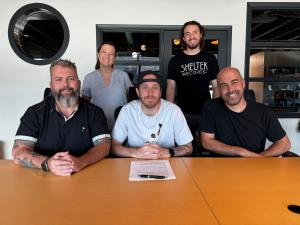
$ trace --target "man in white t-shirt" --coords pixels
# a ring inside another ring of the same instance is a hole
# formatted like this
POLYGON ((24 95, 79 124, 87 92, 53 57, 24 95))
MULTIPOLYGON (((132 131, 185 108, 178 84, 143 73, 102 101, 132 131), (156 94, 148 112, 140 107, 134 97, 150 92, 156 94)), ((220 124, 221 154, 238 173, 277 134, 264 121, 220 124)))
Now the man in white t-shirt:
POLYGON ((120 157, 131 157, 149 159, 154 159, 171 157, 176 156, 186 156, 192 154, 192 143, 193 137, 187 125, 184 115, 178 106, 165 100, 161 99, 161 80, 159 75, 152 71, 145 71, 140 74, 137 80, 137 85, 136 90, 139 100, 132 101, 123 107, 118 117, 112 132, 113 141, 112 142, 112 153, 120 157), (127 144, 125 147, 122 143, 127 139, 127 144))

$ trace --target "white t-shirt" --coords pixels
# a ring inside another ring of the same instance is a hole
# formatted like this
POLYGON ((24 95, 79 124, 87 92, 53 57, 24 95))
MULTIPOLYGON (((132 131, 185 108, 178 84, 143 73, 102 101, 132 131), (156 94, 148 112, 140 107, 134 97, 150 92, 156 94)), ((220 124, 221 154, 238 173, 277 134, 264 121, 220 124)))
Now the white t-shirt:
POLYGON ((113 139, 123 144, 127 137, 127 143, 129 147, 139 147, 143 145, 147 142, 156 143, 162 147, 169 148, 175 147, 175 143, 180 146, 190 143, 193 139, 193 137, 186 122, 186 120, 182 112, 178 106, 165 100, 161 99, 161 103, 159 111, 153 116, 148 116, 142 112, 140 100, 135 100, 123 106, 116 121, 112 134, 113 139))

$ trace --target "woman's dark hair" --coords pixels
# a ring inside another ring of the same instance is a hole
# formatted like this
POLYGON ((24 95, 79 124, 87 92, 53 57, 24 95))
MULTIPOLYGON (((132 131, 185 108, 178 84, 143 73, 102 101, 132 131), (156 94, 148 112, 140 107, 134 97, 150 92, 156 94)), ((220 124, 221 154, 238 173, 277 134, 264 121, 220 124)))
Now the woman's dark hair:
MULTIPOLYGON (((111 42, 104 42, 100 44, 97 49, 97 53, 99 53, 101 48, 102 48, 103 45, 112 45, 110 46, 114 47, 115 51, 115 58, 116 56, 116 49, 115 45, 111 42)), ((97 54, 97 61, 95 67, 96 70, 100 68, 100 62, 97 54)))
POLYGON ((202 37, 200 41, 200 49, 202 50, 205 46, 205 39, 204 41, 205 33, 205 29, 199 22, 192 20, 193 21, 189 21, 185 23, 184 24, 181 28, 180 32, 180 36, 181 44, 182 49, 186 50, 187 48, 187 46, 183 39, 184 35, 184 31, 186 27, 190 25, 194 25, 198 26, 199 30, 202 35, 202 37))

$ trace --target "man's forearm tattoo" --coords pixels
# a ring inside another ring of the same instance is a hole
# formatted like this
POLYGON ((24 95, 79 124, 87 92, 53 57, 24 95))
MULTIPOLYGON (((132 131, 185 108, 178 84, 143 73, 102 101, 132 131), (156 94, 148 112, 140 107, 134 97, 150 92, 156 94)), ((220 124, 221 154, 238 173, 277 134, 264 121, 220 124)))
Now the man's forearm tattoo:
MULTIPOLYGON (((32 161, 33 161, 34 158, 41 155, 37 153, 33 150, 24 150, 20 149, 15 155, 15 159, 20 165, 25 167, 27 168, 31 168, 35 167, 32 161)), ((33 149, 35 142, 22 140, 16 140, 14 143, 14 148, 16 148, 20 146, 21 145, 25 145, 29 147, 31 149, 33 149)))
POLYGON ((35 142, 26 140, 15 140, 13 148, 19 147, 21 145, 25 145, 32 148, 35 146, 35 142))
POLYGON ((21 158, 23 159, 16 157, 16 159, 19 165, 20 165, 27 168, 33 168, 34 166, 32 163, 32 159, 30 159, 27 157, 21 158))

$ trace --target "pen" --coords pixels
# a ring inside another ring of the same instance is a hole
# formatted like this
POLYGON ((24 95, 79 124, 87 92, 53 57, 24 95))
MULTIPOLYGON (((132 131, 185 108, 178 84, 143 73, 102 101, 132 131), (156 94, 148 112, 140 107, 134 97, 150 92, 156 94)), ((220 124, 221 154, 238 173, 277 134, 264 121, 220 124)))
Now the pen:
POLYGON ((157 175, 153 175, 141 174, 143 175, 138 175, 142 178, 146 178, 161 179, 165 179, 168 177, 166 176, 157 175))

